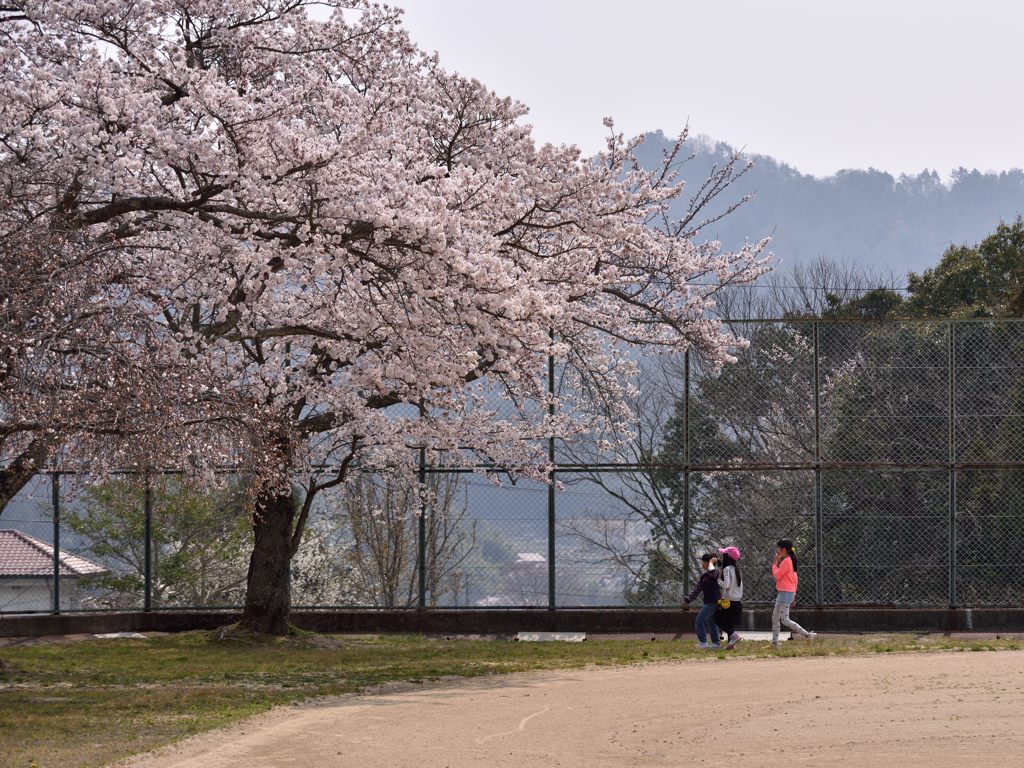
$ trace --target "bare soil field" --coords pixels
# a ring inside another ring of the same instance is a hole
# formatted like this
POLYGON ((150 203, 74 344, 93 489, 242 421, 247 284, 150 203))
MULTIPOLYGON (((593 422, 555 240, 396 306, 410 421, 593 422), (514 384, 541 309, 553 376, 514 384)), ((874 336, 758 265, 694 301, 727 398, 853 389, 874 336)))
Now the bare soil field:
POLYGON ((937 768, 967 764, 1017 765, 1024 755, 1024 651, 808 657, 703 659, 625 667, 530 673, 423 688, 410 686, 318 704, 284 708, 125 762, 133 768, 284 768, 440 766, 694 766, 714 763, 738 766, 872 766, 888 764, 937 768))

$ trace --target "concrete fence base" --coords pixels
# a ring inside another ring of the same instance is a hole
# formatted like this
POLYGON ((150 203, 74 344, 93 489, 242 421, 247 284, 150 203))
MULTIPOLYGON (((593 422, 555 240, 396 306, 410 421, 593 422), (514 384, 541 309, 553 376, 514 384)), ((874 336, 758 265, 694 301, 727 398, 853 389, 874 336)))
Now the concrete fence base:
MULTIPOLYGON (((434 635, 479 634, 509 634, 521 631, 609 633, 691 632, 696 610, 610 608, 606 609, 547 609, 411 610, 349 610, 293 611, 292 623, 300 629, 324 633, 420 633, 434 635)), ((1024 608, 967 608, 957 609, 864 607, 798 608, 791 613, 795 621, 818 632, 968 631, 991 632, 1024 631, 1024 608)), ((0 637, 22 637, 123 632, 176 632, 215 628, 238 621, 240 613, 232 611, 159 611, 131 612, 75 613, 56 615, 0 615, 0 637)), ((748 630, 770 630, 770 607, 757 607, 743 611, 743 627, 748 630)))

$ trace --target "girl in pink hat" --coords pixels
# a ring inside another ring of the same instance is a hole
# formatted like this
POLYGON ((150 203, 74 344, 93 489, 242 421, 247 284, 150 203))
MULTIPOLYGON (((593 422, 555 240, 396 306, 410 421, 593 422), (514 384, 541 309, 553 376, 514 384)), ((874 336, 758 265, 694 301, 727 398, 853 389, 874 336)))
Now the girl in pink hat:
POLYGON ((721 556, 720 567, 718 571, 721 593, 721 599, 715 615, 715 622, 727 635, 727 648, 732 649, 742 639, 735 628, 741 623, 743 590, 742 576, 738 562, 741 557, 740 550, 734 545, 717 550, 721 556))

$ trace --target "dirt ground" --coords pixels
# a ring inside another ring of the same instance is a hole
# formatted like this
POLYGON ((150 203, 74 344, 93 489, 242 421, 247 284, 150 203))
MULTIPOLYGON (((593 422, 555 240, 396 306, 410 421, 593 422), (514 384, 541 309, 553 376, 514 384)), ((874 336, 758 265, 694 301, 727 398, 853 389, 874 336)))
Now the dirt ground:
POLYGON ((275 768, 483 766, 689 766, 719 764, 739 766, 871 766, 889 763, 905 766, 1016 765, 1024 758, 1024 651, 757 659, 729 658, 554 673, 535 673, 422 689, 375 693, 313 706, 287 708, 128 762, 134 768, 275 768))

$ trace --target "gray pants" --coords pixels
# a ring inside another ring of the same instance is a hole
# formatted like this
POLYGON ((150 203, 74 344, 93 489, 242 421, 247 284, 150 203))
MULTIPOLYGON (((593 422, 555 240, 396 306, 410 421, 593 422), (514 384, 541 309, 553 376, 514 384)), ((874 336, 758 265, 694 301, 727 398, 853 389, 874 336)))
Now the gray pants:
POLYGON ((790 604, 777 601, 774 606, 772 617, 772 642, 778 644, 780 628, 780 623, 803 637, 808 637, 810 633, 794 621, 790 619, 789 615, 790 611, 790 604))

